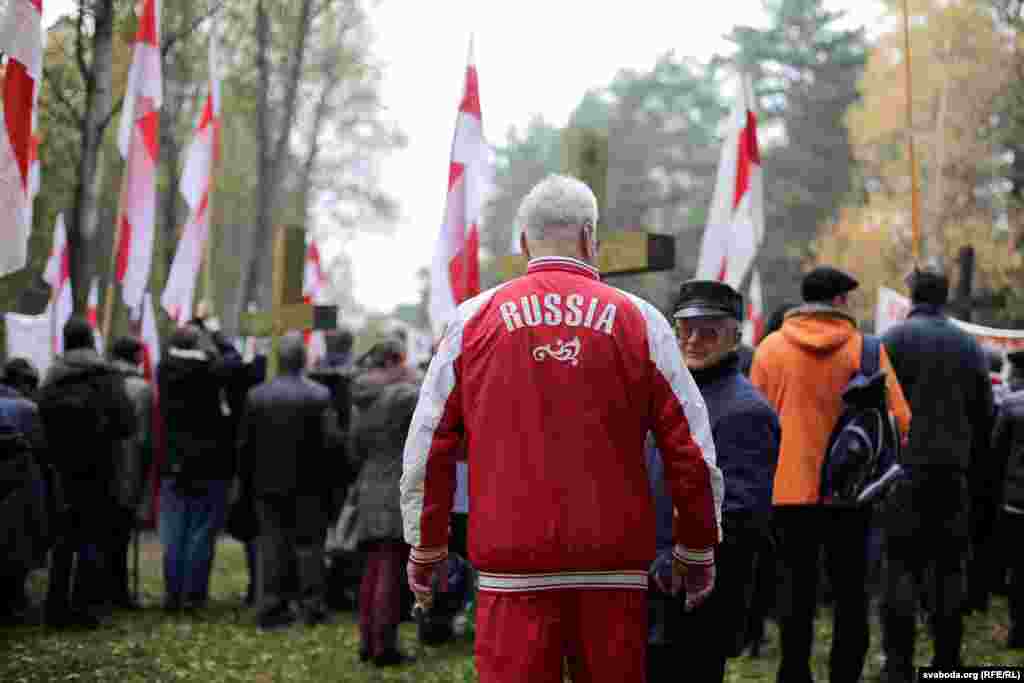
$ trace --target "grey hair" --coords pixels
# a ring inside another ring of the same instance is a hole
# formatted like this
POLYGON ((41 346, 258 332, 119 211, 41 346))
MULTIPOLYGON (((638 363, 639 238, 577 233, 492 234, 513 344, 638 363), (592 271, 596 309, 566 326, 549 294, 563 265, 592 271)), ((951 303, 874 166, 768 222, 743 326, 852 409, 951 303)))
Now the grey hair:
POLYGON ((287 374, 296 374, 301 372, 305 368, 306 362, 306 349, 302 336, 297 333, 289 333, 281 339, 279 350, 279 359, 281 371, 287 374))
POLYGON ((517 215, 517 222, 530 241, 536 241, 558 236, 565 228, 589 226, 596 228, 598 217, 597 201, 593 192, 586 184, 575 178, 564 175, 549 175, 532 188, 521 203, 517 215))

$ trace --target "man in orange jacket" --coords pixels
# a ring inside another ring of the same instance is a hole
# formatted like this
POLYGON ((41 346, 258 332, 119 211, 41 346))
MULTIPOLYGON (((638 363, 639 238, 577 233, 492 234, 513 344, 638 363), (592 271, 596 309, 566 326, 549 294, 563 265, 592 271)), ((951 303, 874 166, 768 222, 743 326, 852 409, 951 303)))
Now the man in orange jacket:
MULTIPOLYGON (((870 516, 863 510, 823 508, 819 503, 820 474, 829 437, 843 409, 842 390, 859 366, 863 340, 848 309, 848 296, 859 284, 852 276, 825 265, 812 270, 802 281, 803 304, 787 313, 781 330, 768 336, 759 346, 752 363, 751 380, 780 414, 782 437, 773 493, 774 517, 778 537, 782 580, 780 598, 781 656, 778 683, 811 683, 813 679, 809 666, 818 583, 818 562, 822 546, 835 598, 833 641, 830 663, 831 683, 859 681, 869 641, 866 543, 870 516)), ((910 412, 883 346, 879 363, 887 375, 889 402, 904 435, 909 431, 910 412)))

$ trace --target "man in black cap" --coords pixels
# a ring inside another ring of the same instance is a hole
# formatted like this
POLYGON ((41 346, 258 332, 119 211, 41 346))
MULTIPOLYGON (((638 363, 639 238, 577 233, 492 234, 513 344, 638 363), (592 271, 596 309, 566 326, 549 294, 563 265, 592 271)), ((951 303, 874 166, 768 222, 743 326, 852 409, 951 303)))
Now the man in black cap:
POLYGON ((723 540, 716 550, 717 584, 708 601, 687 614, 682 601, 667 592, 671 568, 672 507, 664 479, 661 458, 651 439, 646 450, 648 471, 657 512, 659 554, 651 568, 652 580, 660 589, 649 593, 650 613, 648 683, 675 680, 679 677, 679 648, 686 649, 686 667, 696 681, 723 681, 726 659, 740 655, 752 600, 757 553, 769 532, 772 486, 781 432, 778 417, 762 394, 741 374, 738 350, 743 306, 742 296, 726 284, 708 280, 691 280, 681 285, 673 317, 680 350, 707 406, 719 465, 726 482, 722 513, 723 540))
POLYGON ((935 644, 934 666, 949 668, 959 666, 963 626, 965 564, 972 536, 977 543, 976 550, 983 548, 993 526, 999 490, 989 454, 994 412, 988 360, 976 340, 953 325, 943 313, 950 287, 944 274, 931 270, 915 270, 907 279, 913 305, 906 321, 890 329, 882 338, 914 414, 907 447, 899 455, 909 480, 892 493, 886 517, 888 576, 883 614, 887 680, 912 681, 918 591, 921 577, 927 575, 935 582, 928 593, 935 597, 933 624, 935 644))
MULTIPOLYGON (((822 548, 835 598, 833 640, 829 666, 831 683, 853 683, 860 679, 869 643, 867 580, 867 541, 870 515, 858 508, 840 509, 820 505, 821 473, 829 438, 843 410, 842 391, 860 365, 863 343, 854 318, 848 313, 849 293, 859 285, 853 277, 832 267, 821 266, 808 273, 802 283, 803 304, 786 313, 781 329, 763 340, 756 351, 750 377, 781 417, 782 439, 773 489, 773 520, 779 542, 777 549, 781 571, 778 612, 781 634, 781 658, 778 683, 809 683, 813 680, 810 665, 822 548)), ((883 347, 880 352, 879 366, 885 371, 890 405, 905 434, 909 423, 909 412, 883 347)))
MULTIPOLYGON (((1004 473, 998 480, 1003 483, 1002 508, 1000 512, 1000 540, 1008 546, 1018 542, 1024 532, 1024 390, 1024 349, 1007 354, 1011 367, 1010 386, 1012 392, 1005 396, 999 411, 993 441, 993 449, 990 457, 1001 465, 1004 473)), ((1024 557, 1019 553, 1008 553, 1004 562, 997 562, 996 572, 1009 570, 1012 578, 1008 587, 1009 617, 1009 630, 1006 646, 1010 649, 1024 649, 1024 557)))

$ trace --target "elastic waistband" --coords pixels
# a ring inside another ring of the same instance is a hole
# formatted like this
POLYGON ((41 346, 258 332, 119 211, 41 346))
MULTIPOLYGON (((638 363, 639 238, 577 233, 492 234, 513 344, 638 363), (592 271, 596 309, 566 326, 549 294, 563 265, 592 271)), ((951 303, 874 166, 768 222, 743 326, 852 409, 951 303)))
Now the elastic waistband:
POLYGON ((609 572, 596 571, 592 572, 566 572, 535 574, 504 574, 479 572, 479 589, 483 591, 498 592, 530 592, 560 589, 627 589, 646 590, 648 581, 647 573, 643 571, 621 571, 609 572))

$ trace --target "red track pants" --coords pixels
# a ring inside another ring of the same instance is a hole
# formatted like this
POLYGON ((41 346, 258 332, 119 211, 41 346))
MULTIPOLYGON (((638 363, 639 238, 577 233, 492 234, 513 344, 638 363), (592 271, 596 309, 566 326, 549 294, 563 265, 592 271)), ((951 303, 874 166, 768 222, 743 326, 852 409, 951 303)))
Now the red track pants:
POLYGON ((556 589, 547 591, 500 593, 481 590, 478 594, 475 652, 479 683, 563 683, 563 660, 567 658, 574 683, 646 683, 647 604, 645 590, 556 589))

